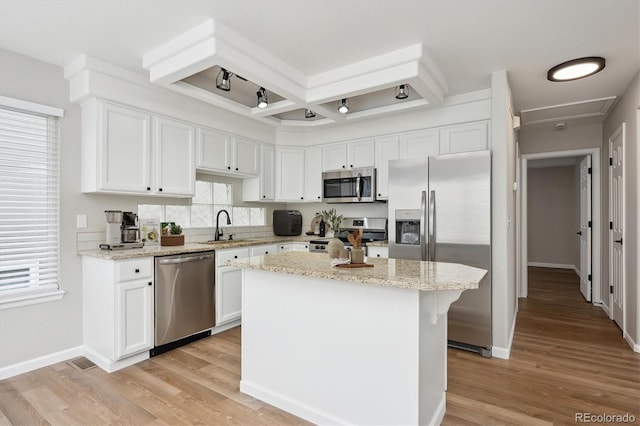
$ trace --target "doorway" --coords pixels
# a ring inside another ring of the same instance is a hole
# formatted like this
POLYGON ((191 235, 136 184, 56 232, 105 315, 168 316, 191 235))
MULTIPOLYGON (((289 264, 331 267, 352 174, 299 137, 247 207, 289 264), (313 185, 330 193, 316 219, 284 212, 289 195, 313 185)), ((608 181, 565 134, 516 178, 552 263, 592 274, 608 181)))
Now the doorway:
POLYGON ((562 158, 573 157, 591 157, 591 172, 592 181, 597 183, 591 186, 591 209, 592 213, 591 224, 591 236, 592 244, 588 244, 592 249, 591 257, 592 261, 590 277, 591 291, 584 291, 591 296, 591 302, 595 304, 602 304, 602 298, 600 274, 601 274, 601 252, 600 248, 601 234, 601 216, 600 185, 598 184, 601 180, 600 161, 600 148, 589 148, 576 150, 529 154, 522 155, 521 162, 521 205, 520 214, 521 218, 520 225, 520 256, 519 297, 527 297, 528 291, 528 268, 529 264, 528 243, 528 207, 527 203, 528 195, 528 176, 529 162, 544 160, 557 161, 562 158))

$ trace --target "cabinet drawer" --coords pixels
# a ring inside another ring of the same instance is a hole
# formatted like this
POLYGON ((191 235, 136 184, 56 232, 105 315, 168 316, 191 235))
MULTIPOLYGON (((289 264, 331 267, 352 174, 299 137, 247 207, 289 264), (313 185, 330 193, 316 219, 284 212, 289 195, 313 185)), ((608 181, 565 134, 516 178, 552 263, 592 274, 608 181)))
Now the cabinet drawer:
POLYGON ((238 249, 232 249, 220 251, 216 251, 217 256, 216 263, 216 267, 222 267, 226 265, 227 261, 237 259, 245 258, 249 257, 249 248, 242 248, 238 249))
POLYGON ((115 278, 117 282, 127 281, 152 277, 153 271, 153 258, 144 258, 142 259, 135 259, 118 261, 115 266, 115 278))
POLYGON ((274 244, 272 245, 267 245, 255 247, 251 247, 251 256, 262 256, 268 254, 277 254, 278 252, 278 245, 274 244))

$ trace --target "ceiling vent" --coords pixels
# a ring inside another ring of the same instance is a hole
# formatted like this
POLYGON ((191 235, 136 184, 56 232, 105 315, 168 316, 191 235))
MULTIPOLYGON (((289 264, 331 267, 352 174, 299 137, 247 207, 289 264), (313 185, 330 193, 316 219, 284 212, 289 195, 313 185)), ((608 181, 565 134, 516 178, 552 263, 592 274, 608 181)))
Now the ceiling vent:
POLYGON ((563 121, 574 119, 594 117, 600 117, 604 118, 616 100, 616 97, 607 97, 605 98, 597 99, 578 102, 525 110, 522 110, 520 114, 523 125, 527 125, 563 121))

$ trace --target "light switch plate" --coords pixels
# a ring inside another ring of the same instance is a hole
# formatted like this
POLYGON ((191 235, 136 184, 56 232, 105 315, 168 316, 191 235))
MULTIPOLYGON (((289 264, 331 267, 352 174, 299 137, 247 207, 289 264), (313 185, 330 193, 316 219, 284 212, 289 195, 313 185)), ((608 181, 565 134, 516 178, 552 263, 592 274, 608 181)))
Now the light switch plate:
POLYGON ((79 229, 83 228, 87 228, 87 215, 85 214, 78 214, 77 217, 77 228, 79 229))

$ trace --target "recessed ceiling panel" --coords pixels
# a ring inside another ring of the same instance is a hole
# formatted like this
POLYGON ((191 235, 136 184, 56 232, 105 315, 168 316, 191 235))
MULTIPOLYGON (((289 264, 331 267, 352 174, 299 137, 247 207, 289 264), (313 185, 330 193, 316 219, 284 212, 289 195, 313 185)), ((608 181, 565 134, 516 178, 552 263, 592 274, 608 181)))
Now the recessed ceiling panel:
MULTIPOLYGON (((396 95, 398 91, 398 87, 393 87, 348 98, 349 113, 360 112, 387 106, 405 103, 405 102, 423 99, 420 95, 407 84, 405 87, 405 92, 408 96, 404 99, 397 99, 396 95)), ((337 100, 322 104, 328 108, 337 109, 339 100, 337 100)))
POLYGON ((310 122, 326 118, 320 115, 321 114, 316 113, 315 117, 309 118, 305 118, 305 109, 297 109, 295 110, 289 111, 274 115, 274 117, 278 118, 282 120, 293 120, 308 121, 310 122))
MULTIPOLYGON (((256 106, 257 100, 256 92, 259 90, 260 86, 237 75, 233 74, 233 70, 228 70, 232 74, 230 78, 230 90, 226 91, 216 88, 216 80, 221 72, 220 66, 215 66, 188 77, 182 80, 184 82, 223 97, 248 107, 252 108, 256 106)), ((266 89, 269 103, 274 103, 285 99, 272 92, 267 87, 266 89)))
POLYGON ((585 101, 526 110, 521 111, 522 125, 541 123, 562 120, 578 119, 579 118, 605 116, 615 101, 616 97, 608 97, 606 98, 596 99, 585 101))

